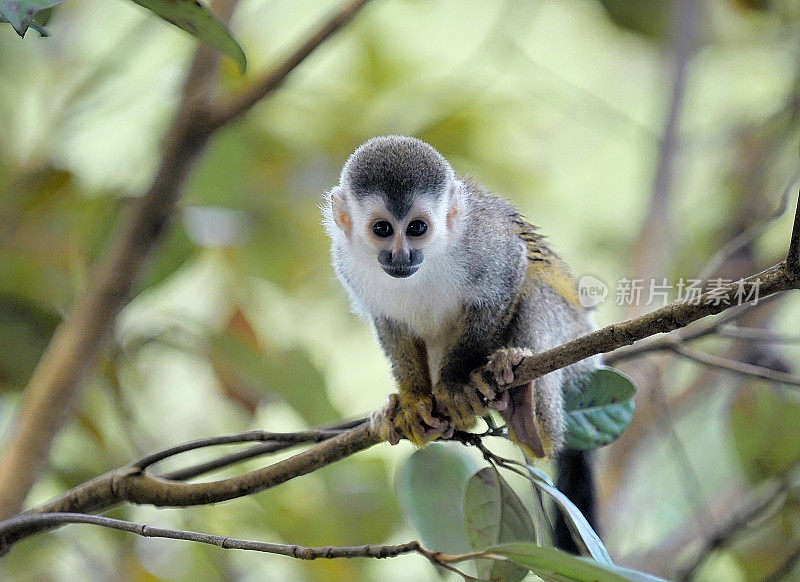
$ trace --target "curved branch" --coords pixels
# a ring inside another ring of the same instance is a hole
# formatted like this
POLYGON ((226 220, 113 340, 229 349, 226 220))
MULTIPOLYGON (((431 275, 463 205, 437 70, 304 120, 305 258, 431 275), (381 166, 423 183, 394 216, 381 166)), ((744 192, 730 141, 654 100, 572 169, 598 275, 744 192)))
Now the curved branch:
POLYGON ((334 430, 316 430, 287 433, 277 433, 260 430, 254 430, 241 433, 199 439, 171 447, 145 457, 131 464, 131 466, 141 471, 154 464, 176 455, 193 450, 226 444, 239 444, 247 442, 269 442, 290 445, 306 443, 317 443, 338 435, 342 431, 334 430))
MULTIPOLYGON (((164 479, 176 481, 184 481, 207 473, 222 468, 247 460, 284 450, 292 446, 292 443, 274 442, 269 442, 257 445, 251 448, 187 467, 181 468, 159 476, 164 479)), ((320 430, 341 431, 355 427, 366 422, 368 418, 358 418, 320 427, 320 430)))

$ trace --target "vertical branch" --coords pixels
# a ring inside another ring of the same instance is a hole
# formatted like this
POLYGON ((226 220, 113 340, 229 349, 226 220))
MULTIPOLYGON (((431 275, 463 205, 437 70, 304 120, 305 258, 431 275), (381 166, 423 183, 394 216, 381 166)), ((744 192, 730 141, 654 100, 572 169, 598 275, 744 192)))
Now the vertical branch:
MULTIPOLYGON (((222 125, 243 114, 275 88, 308 56, 327 39, 348 23, 368 0, 358 0, 347 5, 318 29, 295 51, 256 81, 255 89, 232 107, 223 107, 221 116, 219 105, 210 101, 215 85, 216 57, 211 49, 201 46, 197 50, 184 87, 183 98, 166 139, 160 164, 149 190, 129 207, 110 250, 92 269, 86 288, 75 302, 70 313, 58 329, 29 381, 0 464, 0 519, 18 512, 38 473, 46 462, 52 440, 66 420, 81 381, 92 367, 117 315, 128 302, 138 276, 173 215, 186 178, 211 135, 222 125)), ((218 0, 212 8, 226 21, 237 0, 218 0)))
MULTIPOLYGON (((679 122, 685 100, 689 65, 696 48, 703 3, 692 0, 681 0, 674 4, 672 17, 671 62, 671 91, 659 149, 649 208, 634 249, 632 259, 633 269, 632 278, 647 278, 665 275, 669 269, 664 260, 673 255, 674 239, 672 213, 672 205, 676 159, 680 149, 679 122)), ((658 415, 652 407, 653 401, 646 397, 650 382, 661 376, 661 371, 652 369, 664 364, 658 360, 627 365, 623 369, 634 377, 640 387, 638 400, 640 405, 631 424, 621 438, 609 448, 610 458, 601 477, 603 483, 604 503, 622 487, 627 467, 635 448, 658 415)), ((641 309, 634 305, 632 315, 640 315, 641 309)), ((608 506, 602 512, 608 514, 608 506)))
POLYGON ((29 490, 48 457, 51 441, 67 419, 80 382, 95 362, 98 351, 108 336, 115 317, 128 302, 134 284, 147 258, 159 240, 173 214, 184 181, 194 160, 206 142, 209 134, 203 130, 202 115, 197 98, 206 72, 214 60, 208 49, 199 49, 185 86, 184 99, 167 138, 160 166, 148 192, 129 207, 113 246, 93 269, 84 291, 77 299, 67 317, 57 330, 32 376, 26 389, 8 442, 0 462, 0 516, 6 517, 19 511, 29 490))

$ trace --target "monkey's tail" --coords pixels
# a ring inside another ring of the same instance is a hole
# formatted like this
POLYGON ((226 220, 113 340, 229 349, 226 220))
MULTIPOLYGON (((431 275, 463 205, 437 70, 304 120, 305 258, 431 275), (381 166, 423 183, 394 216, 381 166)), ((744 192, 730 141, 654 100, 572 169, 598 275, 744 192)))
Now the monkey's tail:
MULTIPOLYGON (((593 528, 597 531, 597 500, 594 471, 594 454, 590 451, 571 449, 564 449, 556 456, 556 465, 558 473, 556 484, 558 489, 566 495, 578 508, 593 528)), ((578 548, 573 540, 566 522, 561 513, 557 512, 554 528, 554 545, 558 548, 578 555, 578 548)))

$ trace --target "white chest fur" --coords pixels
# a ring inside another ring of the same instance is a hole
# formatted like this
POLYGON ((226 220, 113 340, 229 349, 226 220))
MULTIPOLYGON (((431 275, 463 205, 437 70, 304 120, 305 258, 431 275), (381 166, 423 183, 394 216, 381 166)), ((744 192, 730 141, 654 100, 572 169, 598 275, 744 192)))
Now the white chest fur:
POLYGON ((385 317, 405 325, 425 342, 428 354, 428 362, 433 384, 437 381, 442 360, 455 339, 455 323, 465 302, 465 273, 450 260, 427 259, 415 274, 407 278, 394 278, 384 272, 377 261, 363 261, 353 257, 353 253, 342 253, 338 265, 339 276, 350 294, 354 308, 363 315, 376 318, 385 317))
POLYGON ((432 339, 439 334, 448 321, 456 317, 464 302, 463 273, 454 268, 451 261, 426 260, 415 274, 407 278, 395 278, 385 273, 377 262, 365 263, 352 264, 346 252, 341 263, 343 279, 357 310, 375 317, 386 317, 406 325, 416 334, 425 339, 432 339))

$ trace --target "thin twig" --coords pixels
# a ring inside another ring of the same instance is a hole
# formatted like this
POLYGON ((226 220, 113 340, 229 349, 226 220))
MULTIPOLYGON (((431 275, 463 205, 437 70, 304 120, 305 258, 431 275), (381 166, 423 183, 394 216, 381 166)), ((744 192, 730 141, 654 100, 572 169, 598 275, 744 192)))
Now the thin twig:
POLYGON ((770 369, 765 367, 734 360, 693 349, 681 344, 676 344, 670 347, 671 351, 687 359, 709 366, 739 374, 798 387, 800 387, 800 376, 770 369))
POLYGON ((477 554, 449 555, 425 549, 419 541, 414 540, 401 544, 384 545, 378 544, 368 544, 356 546, 330 546, 314 547, 249 540, 192 531, 162 528, 108 517, 81 513, 58 512, 38 514, 22 514, 0 523, 0 548, 7 546, 7 539, 16 539, 21 532, 32 530, 43 530, 69 524, 89 524, 131 533, 148 538, 160 538, 187 541, 215 546, 224 549, 245 550, 280 555, 302 560, 372 558, 379 559, 392 558, 413 553, 423 556, 436 565, 458 574, 466 580, 479 580, 455 567, 451 564, 477 557, 477 554))
MULTIPOLYGON (((293 444, 272 442, 260 444, 242 451, 223 456, 200 463, 159 475, 162 479, 178 481, 183 481, 195 477, 248 460, 290 448, 293 444)), ((358 418, 333 424, 321 426, 316 430, 340 431, 353 428, 366 422, 368 418, 358 418)))
POLYGON ((721 327, 714 333, 717 335, 735 339, 773 343, 784 344, 791 344, 800 343, 800 336, 789 336, 778 333, 770 329, 755 328, 736 326, 721 327))
POLYGON ((46 513, 44 514, 23 514, 0 523, 0 541, 8 537, 12 538, 20 532, 33 528, 49 528, 66 524, 90 524, 132 533, 144 537, 162 538, 189 541, 217 546, 224 549, 248 550, 281 555, 305 560, 367 557, 372 558, 389 558, 420 551, 421 545, 418 540, 396 545, 379 545, 306 547, 292 544, 282 544, 241 539, 191 531, 169 529, 96 515, 77 513, 46 513))
POLYGON ((154 464, 173 456, 186 452, 203 448, 227 444, 239 444, 249 442, 269 442, 290 445, 306 443, 317 443, 341 434, 341 430, 316 430, 285 433, 277 433, 259 430, 251 430, 246 432, 199 439, 191 441, 153 453, 131 464, 131 466, 141 471, 154 464))
POLYGON ((767 228, 771 224, 783 215, 788 207, 789 196, 793 188, 800 178, 800 169, 797 169, 783 191, 777 208, 772 213, 745 229, 715 252, 697 275, 697 279, 704 281, 708 280, 719 268, 729 258, 738 251, 758 238, 767 228))
POLYGON ((665 334, 652 336, 636 342, 629 346, 621 347, 604 355, 605 363, 612 364, 643 355, 647 353, 666 350, 676 343, 684 343, 704 337, 715 332, 724 324, 740 317, 755 307, 772 300, 775 296, 761 300, 758 304, 750 303, 734 307, 716 317, 703 320, 665 334))
POLYGON ((727 546, 735 537, 745 531, 749 524, 762 516, 775 505, 786 493, 790 487, 788 479, 784 478, 771 486, 772 490, 767 494, 759 494, 759 499, 747 503, 747 507, 731 517, 726 523, 719 526, 714 534, 707 537, 702 548, 697 553, 696 557, 687 563, 677 576, 676 580, 687 581, 694 579, 696 573, 705 561, 714 551, 727 546))
POLYGON ((215 112, 212 116, 212 124, 216 127, 223 125, 239 117, 246 112, 259 101, 281 86, 290 73, 312 53, 316 48, 350 22, 361 9, 367 4, 370 0, 353 0, 348 4, 340 9, 307 38, 296 50, 273 69, 266 73, 244 92, 231 98, 228 102, 222 103, 215 108, 215 112))

